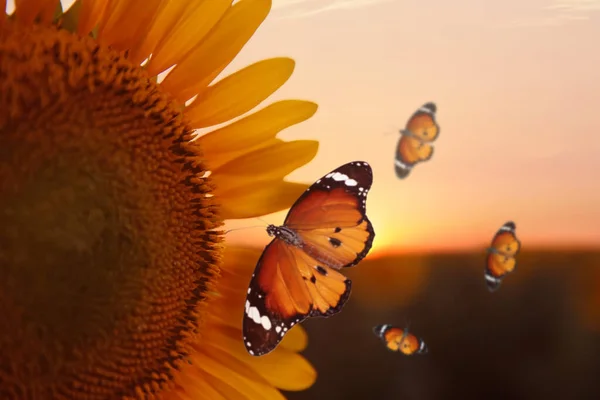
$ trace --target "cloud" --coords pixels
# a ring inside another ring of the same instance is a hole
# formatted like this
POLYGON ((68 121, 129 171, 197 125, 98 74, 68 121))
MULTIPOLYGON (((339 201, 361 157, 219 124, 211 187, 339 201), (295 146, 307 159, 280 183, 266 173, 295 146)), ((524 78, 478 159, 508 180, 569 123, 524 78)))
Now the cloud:
POLYGON ((600 0, 555 0, 554 3, 546 7, 546 9, 551 10, 557 10, 565 12, 570 12, 574 13, 600 10, 600 0))
POLYGON ((582 15, 576 15, 564 13, 560 13, 558 14, 533 17, 520 19, 513 21, 509 24, 509 27, 553 27, 562 26, 572 22, 588 20, 590 16, 582 15))
POLYGON ((541 10, 542 15, 535 16, 516 20, 508 25, 512 27, 539 27, 562 26, 573 22, 589 20, 592 13, 596 11, 600 11, 600 0, 555 0, 541 10))
POLYGON ((394 0, 307 0, 273 0, 273 12, 278 14, 280 19, 295 18, 300 18, 337 10, 347 10, 370 6, 375 4, 386 3, 394 0))

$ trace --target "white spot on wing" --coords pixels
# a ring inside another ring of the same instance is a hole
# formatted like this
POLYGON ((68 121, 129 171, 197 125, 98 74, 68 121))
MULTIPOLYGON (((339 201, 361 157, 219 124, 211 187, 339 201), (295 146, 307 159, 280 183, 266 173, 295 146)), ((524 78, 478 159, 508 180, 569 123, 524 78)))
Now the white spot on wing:
POLYGON ((356 180, 352 179, 347 179, 345 182, 346 186, 355 186, 359 183, 356 180))
POLYGON ((349 179, 350 178, 346 175, 338 172, 335 172, 330 178, 336 181, 345 181, 349 179))
POLYGON ((403 163, 399 160, 395 160, 395 165, 401 168, 406 169, 410 169, 411 167, 406 164, 403 163))
POLYGON ((260 319, 260 322, 264 329, 266 330, 270 330, 272 326, 270 319, 266 316, 262 316, 260 319))

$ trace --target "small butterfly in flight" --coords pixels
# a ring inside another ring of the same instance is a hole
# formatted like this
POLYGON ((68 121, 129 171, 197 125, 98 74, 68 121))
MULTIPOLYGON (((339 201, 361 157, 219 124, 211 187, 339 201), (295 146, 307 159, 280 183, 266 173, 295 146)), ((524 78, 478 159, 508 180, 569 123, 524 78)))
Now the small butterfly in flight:
POLYGON ((354 266, 368 254, 375 236, 374 230, 366 214, 366 201, 373 179, 371 167, 364 161, 355 161, 343 165, 322 177, 307 189, 291 207, 282 226, 269 225, 266 232, 274 238, 265 248, 258 262, 248 288, 243 321, 243 336, 245 347, 250 355, 259 356, 269 353, 277 346, 289 329, 309 317, 329 317, 339 312, 348 299, 351 291, 351 281, 338 271, 343 268, 354 266))
POLYGON ((408 328, 403 329, 387 324, 375 326, 373 329, 374 334, 381 339, 389 350, 394 351, 399 351, 406 355, 419 354, 425 354, 428 352, 428 348, 423 340, 408 332, 408 328))
POLYGON ((395 170, 398 178, 403 179, 407 177, 414 166, 418 163, 426 161, 432 157, 434 149, 431 143, 438 138, 440 130, 439 126, 436 121, 436 115, 437 108, 434 103, 429 102, 420 107, 410 118, 407 123, 405 129, 400 131, 401 136, 398 142, 395 160, 395 170))
POLYGON ((516 266, 516 255, 520 252, 521 244, 516 235, 516 226, 514 222, 508 221, 497 231, 491 243, 491 245, 487 250, 487 257, 484 275, 488 290, 492 292, 496 291, 499 287, 502 281, 506 275, 514 270, 516 266))

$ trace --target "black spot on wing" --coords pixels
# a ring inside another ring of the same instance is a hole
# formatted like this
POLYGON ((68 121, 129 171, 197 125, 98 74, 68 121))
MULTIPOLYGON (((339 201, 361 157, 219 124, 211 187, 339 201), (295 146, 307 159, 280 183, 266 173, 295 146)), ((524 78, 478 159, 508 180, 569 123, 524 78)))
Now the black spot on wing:
POLYGON ((341 230, 341 228, 340 227, 336 227, 334 231, 335 233, 339 233, 341 230))
POLYGON ((330 237, 328 239, 330 243, 334 248, 338 248, 342 243, 339 239, 330 237))
POLYGON ((321 266, 317 265, 315 268, 321 275, 326 276, 327 276, 327 270, 321 266))

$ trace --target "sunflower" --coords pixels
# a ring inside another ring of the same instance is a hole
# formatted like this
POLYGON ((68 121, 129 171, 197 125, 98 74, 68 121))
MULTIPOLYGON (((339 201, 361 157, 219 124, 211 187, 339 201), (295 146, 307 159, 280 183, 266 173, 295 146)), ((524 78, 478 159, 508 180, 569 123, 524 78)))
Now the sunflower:
POLYGON ((270 12, 270 0, 184 0, 78 0, 64 13, 58 0, 16 0, 15 13, 0 16, 0 399, 282 399, 279 389, 303 390, 315 381, 315 370, 298 353, 306 346, 306 333, 296 327, 273 353, 257 359, 246 354, 241 338, 243 299, 258 253, 226 246, 221 228, 224 219, 248 218, 286 209, 307 186, 282 180, 287 174, 314 158, 319 143, 312 141, 283 141, 275 137, 281 130, 312 117, 317 105, 304 101, 280 101, 245 116, 290 78, 295 62, 284 57, 261 60, 213 84, 270 12), (195 133, 200 128, 213 131, 202 136, 195 133), (166 76, 159 85, 157 75, 166 76))

